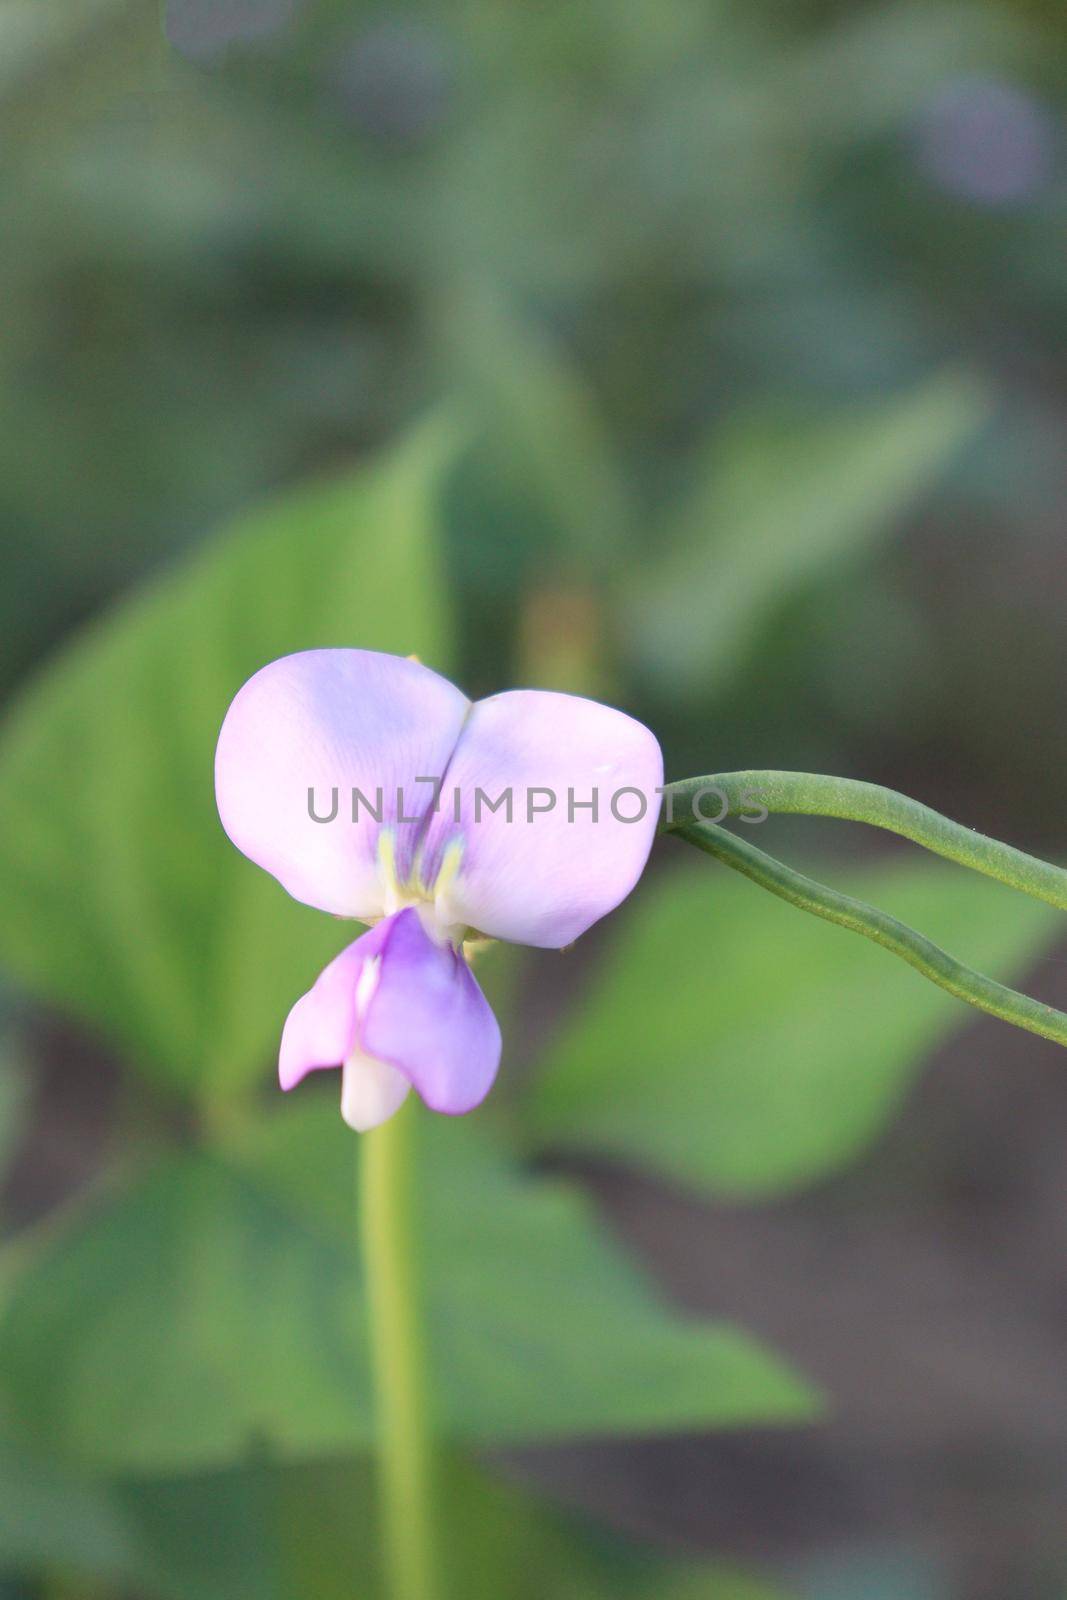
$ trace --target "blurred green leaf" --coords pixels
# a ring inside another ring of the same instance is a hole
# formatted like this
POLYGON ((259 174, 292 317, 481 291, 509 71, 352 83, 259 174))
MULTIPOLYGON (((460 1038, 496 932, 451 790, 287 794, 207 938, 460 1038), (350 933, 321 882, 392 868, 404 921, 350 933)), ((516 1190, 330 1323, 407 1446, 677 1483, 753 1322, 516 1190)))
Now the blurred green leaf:
MULTIPOLYGON (((331 1102, 308 1090, 303 1100, 241 1137, 232 1154, 191 1155, 165 1164, 40 1255, 14 1283, 0 1326, 0 1388, 13 1424, 82 1464, 146 1473, 233 1462, 255 1448, 299 1458, 369 1444, 371 1407, 354 1239, 353 1170, 357 1147, 331 1102)), ((495 1442, 794 1421, 812 1415, 812 1393, 771 1355, 730 1326, 672 1315, 598 1226, 590 1204, 567 1183, 526 1176, 507 1165, 471 1123, 427 1116, 422 1124, 429 1339, 446 1431, 454 1439, 495 1442)))
MULTIPOLYGON (((125 1480, 118 1487, 122 1502, 153 1558, 163 1594, 179 1600, 194 1594, 201 1600, 291 1600, 308 1595, 317 1600, 381 1600, 376 1547, 376 1499, 370 1462, 340 1458, 283 1467, 266 1456, 238 1468, 161 1478, 125 1480)), ((459 1474, 451 1467, 441 1485, 450 1490, 459 1474)))
POLYGON ((195 562, 91 626, 20 699, 0 738, 0 956, 30 991, 96 1023, 147 1074, 171 1086, 220 1097, 258 1074, 272 1053, 287 1007, 345 940, 336 922, 296 903, 234 850, 222 833, 214 808, 212 766, 215 739, 229 700, 248 676, 271 658, 302 648, 349 644, 420 655, 436 666, 447 666, 450 632, 446 595, 436 559, 435 496, 442 469, 453 456, 455 436, 449 425, 435 422, 385 458, 327 483, 268 503, 208 546, 195 562))
MULTIPOLYGON (((373 1470, 367 1459, 334 1458, 284 1467, 265 1458, 241 1468, 171 1478, 128 1481, 122 1495, 167 1579, 167 1591, 212 1600, 284 1600, 312 1594, 316 1600, 382 1600, 376 1543, 377 1508, 373 1470)), ((533 1500, 515 1491, 491 1486, 482 1473, 452 1458, 437 1480, 442 1503, 439 1523, 454 1594, 501 1596, 513 1600, 552 1594, 552 1582, 566 1583, 573 1568, 585 1564, 585 1552, 533 1500)))
POLYGON ((375 1513, 368 1468, 341 1463, 328 1472, 312 1468, 284 1470, 265 1462, 251 1462, 241 1469, 120 1483, 118 1487, 125 1508, 152 1555, 160 1594, 180 1600, 195 1594, 199 1600, 291 1600, 301 1594, 329 1600, 343 1591, 327 1577, 343 1559, 348 1565, 348 1595, 378 1597, 374 1553, 375 1513))
POLYGON ((628 495, 595 399, 562 348, 543 331, 516 318, 486 284, 477 292, 455 293, 447 299, 440 316, 455 380, 484 431, 474 462, 493 484, 494 497, 514 515, 516 506, 534 506, 558 555, 582 566, 599 569, 615 557, 629 521, 628 495))
POLYGON ((0 7, 0 127, 7 149, 19 159, 33 158, 42 145, 47 147, 82 125, 86 106, 119 102, 158 68, 163 54, 158 10, 145 0, 2 0, 0 7))
MULTIPOLYGON (((522 1124, 541 1145, 609 1154, 718 1195, 755 1196, 775 1193, 837 1168, 861 1150, 892 1113, 925 1057, 952 1030, 974 1019, 966 1008, 870 944, 771 899, 729 873, 703 872, 696 861, 644 889, 573 1019, 564 1029, 522 1104, 522 1124)), ((1008 978, 1022 970, 1056 925, 1056 911, 946 864, 894 863, 843 876, 842 888, 896 913, 981 969, 1008 978)), ((842 882, 833 870, 815 875, 842 882)))
POLYGON ((3 0, 0 4, 0 42, 4 46, 0 63, 0 97, 7 93, 23 78, 32 77, 38 81, 43 69, 56 65, 55 57, 80 52, 102 29, 110 34, 119 20, 129 25, 138 14, 142 16, 147 8, 133 0, 3 0))
MULTIPOLYGON (((593 1207, 572 1184, 526 1173, 507 1160, 484 1113, 481 1119, 424 1118, 422 1128, 424 1224, 434 1329, 432 1340, 450 1431, 489 1442, 718 1426, 806 1419, 816 1404, 811 1390, 745 1335, 723 1324, 677 1317, 655 1299, 644 1280, 598 1224, 593 1207)), ((278 1114, 259 1125, 248 1151, 260 1175, 309 1217, 330 1218, 339 1243, 347 1244, 352 1232, 349 1174, 353 1158, 350 1138, 331 1106, 278 1114)))
POLYGON ((984 392, 968 377, 947 373, 902 398, 853 407, 847 414, 787 420, 749 414, 716 433, 687 497, 669 520, 669 550, 659 562, 627 576, 623 599, 631 619, 635 647, 645 666, 677 694, 719 688, 730 672, 740 667, 760 628, 788 595, 835 563, 863 555, 928 487, 989 414, 984 392))
POLYGON ((127 1514, 117 1496, 98 1485, 87 1485, 67 1476, 51 1464, 4 1443, 0 1445, 0 1575, 31 1575, 42 1572, 116 1581, 142 1580, 154 1569, 131 1517, 127 1514))
MULTIPOLYGON (((375 1543, 376 1501, 372 1469, 367 1461, 340 1458, 284 1467, 265 1461, 237 1470, 124 1484, 123 1498, 165 1579, 164 1592, 180 1598, 194 1593, 201 1600, 286 1600, 311 1595, 316 1600, 381 1600, 375 1543)), ((738 1573, 710 1565, 679 1568, 543 1503, 536 1495, 490 1478, 466 1462, 452 1457, 439 1476, 441 1532, 450 1594, 504 1600, 777 1600, 769 1588, 738 1573)))
MULTIPOLYGON (((293 1600, 310 1595, 319 1600, 384 1600, 378 1565, 376 1487, 370 1458, 336 1457, 285 1466, 264 1456, 234 1469, 89 1484, 8 1447, 0 1445, 0 1576, 118 1583, 163 1600, 293 1600)), ((459 1458, 449 1458, 438 1477, 442 1546, 451 1593, 511 1600, 782 1600, 760 1583, 718 1566, 677 1567, 543 1502, 536 1493, 501 1481, 459 1458)))
POLYGON ((141 1472, 179 1470, 237 1460, 267 1445, 284 1452, 339 1449, 368 1440, 370 1425, 361 1316, 352 1271, 343 1251, 226 1163, 205 1155, 171 1160, 93 1212, 62 1241, 40 1253, 13 1287, 0 1328, 0 1347, 5 1348, 4 1405, 10 1424, 81 1466, 141 1472))

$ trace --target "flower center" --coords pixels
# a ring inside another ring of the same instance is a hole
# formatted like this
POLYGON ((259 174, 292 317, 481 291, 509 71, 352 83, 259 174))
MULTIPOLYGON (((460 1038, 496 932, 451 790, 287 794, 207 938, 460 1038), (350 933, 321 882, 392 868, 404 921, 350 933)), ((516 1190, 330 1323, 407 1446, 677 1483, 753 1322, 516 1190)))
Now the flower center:
POLYGON ((448 919, 442 911, 443 898, 459 872, 463 854, 463 842, 459 839, 452 840, 443 851, 438 870, 432 883, 425 883, 421 875, 420 860, 417 856, 410 876, 402 881, 397 871, 395 837, 391 830, 383 829, 379 835, 377 848, 379 872, 383 891, 384 916, 388 917, 408 907, 416 909, 427 934, 439 944, 449 943, 459 950, 471 931, 464 925, 448 919))

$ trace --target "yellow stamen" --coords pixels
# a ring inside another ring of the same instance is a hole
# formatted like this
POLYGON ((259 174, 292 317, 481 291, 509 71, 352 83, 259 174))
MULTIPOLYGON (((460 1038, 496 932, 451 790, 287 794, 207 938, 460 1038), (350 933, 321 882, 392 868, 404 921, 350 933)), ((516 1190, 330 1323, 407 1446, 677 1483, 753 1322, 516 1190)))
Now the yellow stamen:
POLYGON ((452 886, 459 872, 463 853, 463 840, 455 839, 448 844, 443 854, 440 867, 435 881, 432 887, 432 895, 435 900, 442 898, 452 886))
POLYGON ((386 914, 390 915, 399 908, 401 901, 401 887, 398 879, 396 867, 395 837, 391 829, 383 829, 379 834, 377 847, 380 871, 383 879, 386 914))

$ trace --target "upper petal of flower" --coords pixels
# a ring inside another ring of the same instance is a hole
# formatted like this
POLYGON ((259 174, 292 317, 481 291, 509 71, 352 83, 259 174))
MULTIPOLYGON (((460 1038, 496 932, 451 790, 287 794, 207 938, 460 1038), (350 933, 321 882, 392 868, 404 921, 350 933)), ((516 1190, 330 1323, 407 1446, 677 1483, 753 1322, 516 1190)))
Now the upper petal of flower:
POLYGON ((218 741, 215 772, 218 809, 226 833, 241 851, 276 877, 295 898, 331 913, 358 918, 378 917, 391 908, 384 903, 378 844, 383 827, 393 829, 397 870, 406 877, 422 823, 399 820, 398 791, 402 792, 405 818, 422 818, 432 800, 432 786, 417 779, 438 778, 444 773, 471 704, 455 685, 413 660, 360 649, 320 649, 288 655, 265 666, 243 685, 229 708, 218 741), (358 788, 374 810, 381 792, 381 824, 361 805, 353 823, 351 791, 358 788), (329 818, 336 790, 337 812, 332 821, 314 821, 309 812, 308 792, 313 789, 316 815, 329 818))
POLYGON ((439 944, 428 935, 417 910, 409 907, 390 919, 374 990, 359 1027, 363 1051, 398 1068, 433 1110, 455 1114, 471 1111, 486 1096, 496 1074, 502 1049, 498 1022, 463 956, 449 944, 439 944))
POLYGON ((475 703, 465 723, 449 767, 439 809, 431 819, 422 848, 421 877, 430 886, 437 880, 437 914, 442 923, 462 923, 490 936, 537 946, 561 948, 625 899, 644 869, 656 828, 663 768, 659 743, 647 728, 622 712, 584 698, 547 691, 518 690, 499 694, 475 703), (496 801, 510 789, 513 805, 491 811, 485 801, 496 801), (584 805, 596 796, 596 812, 584 805))

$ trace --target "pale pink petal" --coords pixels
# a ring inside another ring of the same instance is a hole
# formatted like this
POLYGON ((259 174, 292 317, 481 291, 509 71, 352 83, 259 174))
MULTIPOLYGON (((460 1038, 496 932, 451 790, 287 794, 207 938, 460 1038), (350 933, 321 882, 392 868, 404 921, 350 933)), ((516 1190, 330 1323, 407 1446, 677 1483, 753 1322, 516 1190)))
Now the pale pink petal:
POLYGON ((218 808, 225 831, 240 850, 277 878, 294 898, 332 913, 365 920, 386 912, 379 858, 379 837, 384 827, 392 830, 399 874, 406 875, 434 788, 424 780, 442 777, 469 709, 469 701, 454 685, 421 664, 401 657, 357 649, 321 649, 286 656, 262 668, 241 688, 228 710, 218 741, 215 771, 218 808), (359 790, 367 803, 357 802, 358 820, 353 821, 352 789, 359 790), (316 822, 309 813, 309 790, 313 792, 315 816, 332 820, 316 822))
POLYGON ((583 698, 546 691, 517 690, 478 701, 470 711, 448 770, 438 812, 431 818, 422 849, 422 877, 429 884, 442 872, 437 907, 441 919, 468 926, 490 936, 535 946, 562 947, 626 898, 646 864, 656 828, 663 774, 661 750, 651 731, 624 713, 583 698), (460 851, 458 872, 450 876, 449 845, 460 851), (510 792, 512 806, 491 811, 488 805, 510 792))

